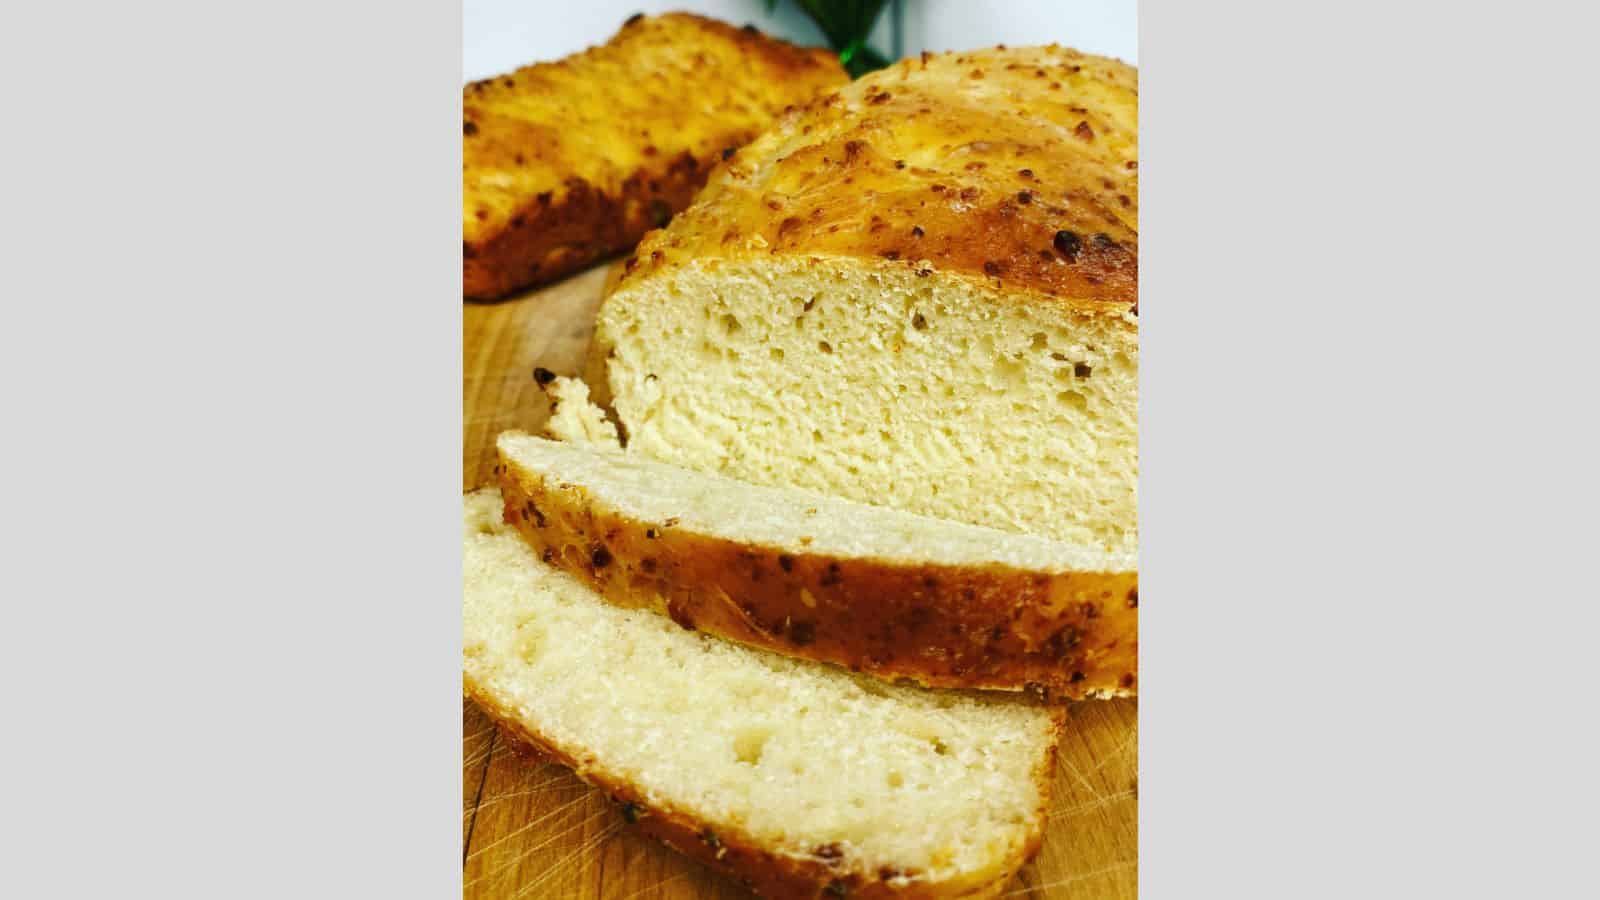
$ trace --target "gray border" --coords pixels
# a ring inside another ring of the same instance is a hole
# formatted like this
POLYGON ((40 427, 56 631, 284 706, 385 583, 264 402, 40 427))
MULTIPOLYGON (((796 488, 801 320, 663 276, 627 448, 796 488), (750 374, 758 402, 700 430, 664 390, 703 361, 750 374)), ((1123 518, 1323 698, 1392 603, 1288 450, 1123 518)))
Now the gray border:
POLYGON ((42 4, 15 15, 0 40, 10 134, 4 159, 6 327, 0 328, 6 407, 3 663, 7 696, 4 896, 459 897, 460 408, 459 205, 460 8, 454 4, 42 4))
POLYGON ((1595 798, 1593 591, 1588 570, 1595 488, 1593 207, 1596 199, 1592 30, 1556 2, 1499 7, 1472 4, 1145 2, 1141 11, 1141 531, 1141 886, 1150 897, 1595 896, 1590 817, 1595 798))

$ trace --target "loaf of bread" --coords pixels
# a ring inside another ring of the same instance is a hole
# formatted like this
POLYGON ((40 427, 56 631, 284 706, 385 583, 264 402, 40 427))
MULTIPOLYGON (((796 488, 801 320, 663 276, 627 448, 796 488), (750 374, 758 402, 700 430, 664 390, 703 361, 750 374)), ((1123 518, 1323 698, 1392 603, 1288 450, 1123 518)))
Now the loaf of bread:
POLYGON ((827 661, 887 679, 902 678, 930 686, 1025 690, 1054 699, 1131 694, 1136 691, 1137 579, 1133 555, 1088 551, 1042 538, 927 517, 794 489, 755 486, 611 450, 586 448, 507 431, 498 438, 499 475, 507 520, 535 551, 615 604, 654 610, 680 625, 795 657, 827 661))
POLYGON ((1135 70, 1124 64, 1052 46, 939 55, 901 61, 799 109, 719 166, 691 207, 638 246, 600 310, 588 374, 600 403, 611 405, 630 452, 763 485, 793 487, 1108 551, 1130 552, 1137 547, 1137 94, 1135 70))
POLYGON ((511 74, 468 84, 464 91, 464 295, 489 300, 528 285, 551 280, 607 255, 630 249, 645 232, 684 208, 722 153, 751 139, 787 107, 849 80, 832 53, 797 47, 758 33, 694 15, 677 13, 654 17, 635 16, 607 43, 557 62, 531 65, 511 74))
POLYGON ((606 604, 580 583, 542 561, 501 518, 502 497, 490 488, 466 496, 464 504, 464 680, 466 692, 500 725, 618 799, 624 819, 676 849, 723 871, 768 897, 934 898, 995 896, 1040 844, 1062 713, 1054 708, 979 693, 939 692, 889 685, 824 665, 794 661, 681 629, 660 615, 606 604))

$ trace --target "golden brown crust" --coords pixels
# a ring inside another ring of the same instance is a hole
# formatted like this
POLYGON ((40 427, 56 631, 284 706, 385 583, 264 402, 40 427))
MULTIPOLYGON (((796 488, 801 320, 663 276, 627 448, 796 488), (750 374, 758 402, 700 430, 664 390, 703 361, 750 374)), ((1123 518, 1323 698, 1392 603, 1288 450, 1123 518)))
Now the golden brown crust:
POLYGON ((596 501, 579 485, 550 482, 538 473, 510 465, 503 454, 495 470, 505 501, 504 517, 548 563, 561 567, 614 604, 655 609, 681 625, 785 655, 832 663, 885 679, 904 679, 927 686, 1022 690, 1050 700, 1137 694, 1137 572, 1128 571, 1039 574, 998 565, 907 564, 860 558, 836 558, 820 553, 798 553, 696 533, 667 522, 640 522, 596 501))
MULTIPOLYGON (((580 758, 545 739, 468 677, 464 693, 508 734, 536 755, 568 767, 582 780, 608 794, 618 803, 624 821, 675 850, 733 878, 760 896, 781 900, 838 897, 907 900, 934 900, 938 898, 975 898, 996 896, 1019 868, 1035 855, 1040 847, 1053 773, 1056 744, 1051 744, 1048 763, 1034 773, 1043 798, 1027 845, 999 879, 977 885, 918 880, 913 873, 851 871, 835 856, 796 857, 762 848, 757 840, 736 828, 712 827, 686 812, 647 803, 641 792, 627 780, 605 770, 597 760, 580 758), (895 881, 896 875, 910 875, 910 881, 895 881)), ((1064 722, 1064 713, 1055 713, 1058 734, 1064 722)))
POLYGON ((1055 47, 986 50, 906 59, 796 110, 718 168, 691 208, 639 246, 619 290, 659 270, 690 261, 763 254, 864 259, 926 271, 947 271, 990 283, 1007 294, 1054 298, 1079 310, 1120 313, 1137 307, 1137 72, 1121 62, 1055 47))
POLYGON ((632 18, 608 43, 556 62, 531 65, 511 74, 468 84, 463 91, 464 296, 490 300, 523 286, 544 282, 630 247, 650 228, 659 227, 688 204, 724 151, 747 142, 789 106, 849 80, 832 55, 826 50, 800 47, 690 13, 632 18))

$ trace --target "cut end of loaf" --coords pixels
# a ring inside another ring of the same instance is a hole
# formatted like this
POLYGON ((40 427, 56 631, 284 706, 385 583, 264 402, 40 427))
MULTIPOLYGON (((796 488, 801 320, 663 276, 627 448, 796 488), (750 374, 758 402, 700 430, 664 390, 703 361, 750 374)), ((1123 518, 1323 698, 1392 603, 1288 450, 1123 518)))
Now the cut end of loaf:
POLYGON ((999 292, 965 277, 915 271, 851 258, 756 258, 692 261, 626 284, 601 308, 595 351, 605 358, 609 392, 632 451, 692 468, 772 486, 794 486, 912 512, 1113 551, 1132 551, 1137 545, 1137 330, 1127 312, 1094 312, 999 292))
POLYGON ((1051 45, 922 55, 860 79, 786 116, 717 171, 687 210, 639 245, 600 312, 594 358, 604 362, 607 404, 615 408, 631 449, 692 468, 777 486, 792 485, 908 511, 1110 549, 1136 548, 1138 180, 1136 70, 1115 61, 1051 45))
POLYGON ((760 870, 746 873, 793 895, 809 895, 837 881, 855 896, 963 896, 1007 879, 1039 845, 1060 712, 1019 702, 960 692, 937 692, 887 685, 817 664, 793 661, 682 630, 660 615, 605 605, 584 586, 546 564, 504 523, 499 492, 485 489, 465 498, 464 675, 468 690, 493 715, 562 758, 582 761, 580 775, 611 790, 624 789, 666 819, 712 831, 721 842, 762 851, 733 857, 760 870))

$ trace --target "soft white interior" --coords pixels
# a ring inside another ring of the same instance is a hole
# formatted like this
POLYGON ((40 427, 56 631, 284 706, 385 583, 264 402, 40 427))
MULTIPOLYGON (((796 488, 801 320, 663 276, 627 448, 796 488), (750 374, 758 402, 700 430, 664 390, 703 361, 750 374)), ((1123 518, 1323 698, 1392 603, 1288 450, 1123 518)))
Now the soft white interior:
POLYGON ((545 425, 546 432, 576 445, 620 449, 620 441, 615 425, 605 417, 603 410, 591 401, 589 387, 583 380, 567 377, 558 377, 546 388, 554 404, 552 415, 545 425))
POLYGON ((683 630, 661 615, 607 605, 573 579, 539 561, 501 517, 501 496, 491 488, 465 497, 464 675, 552 743, 641 788, 649 802, 683 808, 714 826, 740 827, 757 839, 802 855, 828 843, 867 868, 888 865, 940 878, 990 871, 1020 849, 1034 825, 1042 797, 1034 777, 1055 740, 1053 722, 1045 710, 1015 701, 886 685, 819 664, 794 661, 683 630))
POLYGON ((1070 313, 1062 304, 997 299, 970 281, 937 273, 921 278, 905 266, 880 267, 852 259, 772 259, 691 262, 627 285, 602 306, 597 333, 609 358, 608 385, 631 452, 762 484, 803 487, 868 503, 1086 545, 1133 551, 1137 542, 1137 337, 1121 319, 1070 313))
POLYGON ((677 527, 725 540, 799 554, 814 553, 843 558, 868 558, 919 566, 931 560, 950 565, 998 564, 1035 572, 1132 571, 1137 567, 1132 554, 1092 551, 1043 538, 930 517, 795 489, 753 485, 720 475, 700 472, 599 446, 582 447, 507 431, 499 437, 498 447, 506 463, 539 475, 552 485, 571 483, 581 486, 593 501, 628 518, 652 524, 677 518, 677 527))

